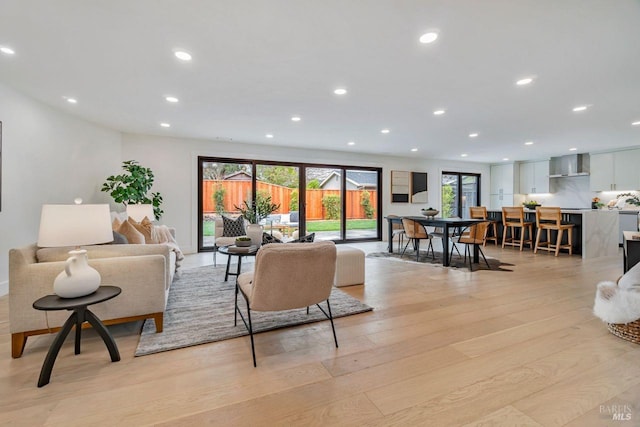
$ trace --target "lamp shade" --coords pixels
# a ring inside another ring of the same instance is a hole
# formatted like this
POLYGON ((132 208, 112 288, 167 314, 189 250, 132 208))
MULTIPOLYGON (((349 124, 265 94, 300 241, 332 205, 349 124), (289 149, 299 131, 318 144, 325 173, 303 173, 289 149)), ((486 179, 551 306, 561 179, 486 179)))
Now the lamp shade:
POLYGON ((149 204, 132 204, 127 206, 126 210, 128 216, 134 220, 140 223, 146 216, 152 222, 155 218, 153 209, 153 205, 149 204))
POLYGON ((81 204, 79 205, 42 205, 38 243, 38 247, 54 247, 77 246, 104 243, 113 241, 109 204, 81 204))

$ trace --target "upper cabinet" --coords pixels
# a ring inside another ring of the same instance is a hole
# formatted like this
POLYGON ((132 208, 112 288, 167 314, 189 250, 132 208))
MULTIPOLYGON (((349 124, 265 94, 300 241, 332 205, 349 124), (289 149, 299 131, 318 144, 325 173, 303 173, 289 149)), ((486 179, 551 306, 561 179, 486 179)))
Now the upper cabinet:
POLYGON ((523 194, 542 193, 549 193, 549 160, 533 162, 521 163, 519 169, 519 193, 523 194))
POLYGON ((507 164, 491 165, 491 179, 490 194, 513 194, 516 188, 518 173, 517 165, 511 163, 507 164))
POLYGON ((519 173, 517 164, 510 163, 508 164, 491 165, 490 190, 490 209, 500 209, 504 206, 513 206, 514 202, 514 190, 518 189, 519 173))
POLYGON ((638 165, 640 162, 640 149, 634 149, 605 153, 591 154, 591 164, 590 187, 591 191, 632 191, 640 189, 640 169, 638 165))

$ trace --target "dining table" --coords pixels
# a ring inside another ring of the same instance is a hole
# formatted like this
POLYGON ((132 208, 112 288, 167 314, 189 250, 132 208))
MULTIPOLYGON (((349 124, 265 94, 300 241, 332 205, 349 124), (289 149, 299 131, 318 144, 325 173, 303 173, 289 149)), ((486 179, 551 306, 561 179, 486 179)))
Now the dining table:
MULTIPOLYGON (((388 236, 392 236, 392 228, 394 223, 402 224, 402 219, 405 218, 413 220, 424 226, 441 227, 443 230, 443 236, 451 236, 450 230, 461 229, 472 225, 486 221, 482 219, 452 218, 445 218, 429 216, 392 216, 386 217, 388 224, 388 236)), ((443 266, 450 266, 449 238, 442 238, 443 250, 443 266)), ((479 250, 477 245, 473 245, 473 263, 479 263, 479 250)), ((393 241, 389 238, 388 252, 393 253, 393 241)))

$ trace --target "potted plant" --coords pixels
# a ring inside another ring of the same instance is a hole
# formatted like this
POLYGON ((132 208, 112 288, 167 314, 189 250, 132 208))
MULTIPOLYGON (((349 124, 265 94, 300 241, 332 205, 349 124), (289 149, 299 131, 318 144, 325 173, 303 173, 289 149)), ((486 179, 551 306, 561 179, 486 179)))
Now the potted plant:
POLYGON ((273 203, 270 195, 266 195, 260 192, 256 194, 256 200, 253 205, 249 202, 245 200, 242 206, 233 205, 241 214, 245 218, 252 224, 257 224, 269 215, 278 210, 280 206, 273 203))
POLYGON ((140 166, 136 160, 123 161, 122 169, 126 172, 122 174, 109 176, 103 184, 101 191, 109 193, 116 203, 122 203, 126 206, 130 204, 149 204, 153 205, 155 219, 159 220, 163 213, 161 206, 163 200, 161 195, 157 192, 149 193, 154 181, 154 175, 151 169, 140 166))

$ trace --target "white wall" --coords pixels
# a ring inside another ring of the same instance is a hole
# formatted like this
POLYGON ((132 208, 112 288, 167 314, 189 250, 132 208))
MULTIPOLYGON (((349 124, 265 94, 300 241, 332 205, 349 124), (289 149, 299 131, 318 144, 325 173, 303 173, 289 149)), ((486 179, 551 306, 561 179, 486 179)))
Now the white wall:
MULTIPOLYGON (((418 214, 424 204, 390 203, 390 170, 422 171, 428 173, 429 200, 426 205, 440 207, 440 178, 442 170, 482 174, 482 203, 486 205, 489 201, 489 165, 475 163, 386 156, 333 151, 309 150, 232 142, 182 139, 154 136, 123 134, 123 143, 122 160, 137 160, 154 171, 155 178, 154 191, 159 191, 164 199, 163 207, 165 214, 160 222, 176 227, 178 244, 185 253, 197 252, 197 156, 203 156, 298 162, 325 164, 336 164, 354 166, 371 166, 383 168, 383 216, 392 213, 402 215, 418 214)), ((382 226, 384 231, 386 236, 386 226, 382 226)))
POLYGON ((107 203, 110 196, 99 191, 106 177, 118 171, 121 160, 121 134, 89 123, 33 100, 0 83, 0 120, 2 124, 2 209, 0 213, 0 295, 7 294, 8 272, 8 249, 26 245, 37 240, 41 207, 45 203, 72 203, 75 197, 82 197, 86 203, 107 203))

